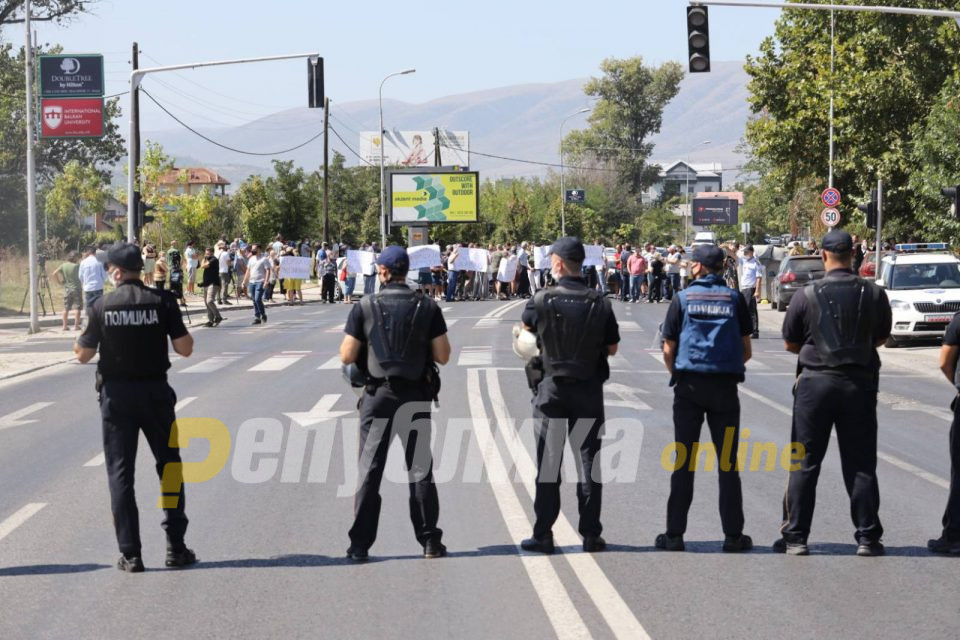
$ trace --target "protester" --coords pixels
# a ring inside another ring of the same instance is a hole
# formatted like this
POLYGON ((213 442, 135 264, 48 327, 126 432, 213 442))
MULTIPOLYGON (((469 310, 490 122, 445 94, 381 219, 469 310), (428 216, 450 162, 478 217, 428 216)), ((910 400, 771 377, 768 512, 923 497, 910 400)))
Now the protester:
POLYGON ((76 251, 72 251, 67 255, 67 260, 54 271, 54 277, 64 288, 62 323, 62 330, 67 332, 69 312, 75 308, 75 313, 73 329, 78 331, 81 327, 82 295, 82 287, 79 275, 79 257, 76 251))
POLYGON ((206 248, 202 264, 203 273, 200 285, 203 292, 203 297, 206 307, 208 320, 205 326, 210 327, 219 325, 223 319, 216 305, 216 300, 220 292, 220 281, 218 265, 218 261, 214 255, 212 247, 206 248))

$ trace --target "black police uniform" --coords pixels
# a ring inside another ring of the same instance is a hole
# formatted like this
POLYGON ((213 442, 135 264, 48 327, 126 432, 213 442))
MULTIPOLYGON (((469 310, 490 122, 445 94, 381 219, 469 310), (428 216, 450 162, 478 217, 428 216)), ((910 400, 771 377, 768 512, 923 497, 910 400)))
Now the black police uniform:
MULTIPOLYGON (((718 458, 719 504, 722 528, 727 540, 739 539, 743 531, 744 521, 741 484, 736 458, 739 440, 740 408, 737 385, 744 380, 743 337, 752 335, 753 323, 744 295, 727 287, 722 276, 712 274, 695 280, 672 300, 661 330, 663 338, 677 343, 678 350, 671 383, 674 388, 673 413, 675 440, 688 454, 685 463, 676 467, 671 476, 671 489, 668 501, 666 538, 679 538, 686 532, 688 512, 693 499, 695 467, 700 457, 694 455, 694 443, 698 442, 705 417, 718 458), (727 429, 733 427, 733 432, 727 444, 727 429)), ((722 256, 717 255, 718 267, 722 266, 722 256)), ((666 540, 661 540, 662 547, 667 549, 666 540)), ((681 547, 678 540, 673 546, 681 547)))
MULTIPOLYGON (((940 547, 947 547, 951 553, 960 553, 960 393, 951 404, 954 416, 949 435, 949 443, 951 466, 951 479, 947 504, 942 521, 943 531, 941 540, 928 543, 931 548, 935 547, 937 542, 941 543, 940 547)), ((960 346, 960 314, 956 314, 945 332, 943 344, 950 347, 960 346)), ((955 377, 955 384, 960 391, 960 378, 955 377)))
POLYGON ((579 515, 579 532, 586 539, 599 537, 603 528, 600 521, 602 490, 599 468, 594 468, 594 461, 600 449, 605 416, 602 384, 609 378, 608 347, 620 342, 618 325, 609 301, 595 290, 588 288, 581 278, 565 276, 554 287, 540 290, 527 303, 522 315, 522 323, 537 335, 545 375, 535 390, 532 415, 536 421, 537 453, 537 480, 534 507, 536 518, 532 541, 550 542, 539 550, 552 551, 552 527, 560 513, 560 471, 564 446, 568 433, 581 441, 571 443, 580 450, 576 462, 578 474, 577 493, 579 515))
MULTIPOLYGON (((169 442, 175 416, 176 394, 167 382, 166 373, 170 366, 167 339, 176 339, 188 335, 174 294, 145 286, 140 280, 128 280, 94 303, 89 324, 77 342, 83 348, 99 348, 98 376, 102 379, 99 389, 104 448, 115 528, 120 550, 126 556, 139 556, 141 547, 138 511, 135 498, 134 482, 139 430, 143 431, 155 458, 157 474, 162 478, 166 465, 181 462, 179 449, 170 447, 169 442)), ((169 548, 177 552, 185 551, 184 538, 188 522, 185 512, 185 496, 182 483, 176 507, 166 508, 162 526, 166 533, 169 548)))
POLYGON ((359 405, 360 412, 359 465, 360 483, 355 499, 355 519, 349 532, 351 552, 368 550, 376 540, 381 501, 380 488, 390 442, 398 435, 404 448, 410 495, 410 516, 418 542, 424 546, 429 541, 440 543, 443 531, 437 527, 439 512, 438 496, 432 473, 430 402, 435 397, 425 379, 428 369, 433 370, 432 340, 448 332, 438 304, 403 284, 390 283, 383 286, 375 296, 367 296, 350 311, 344 331, 365 345, 361 363, 372 380, 363 391, 359 405), (405 415, 412 407, 407 403, 418 403, 413 411, 405 415))
POLYGON ((856 529, 855 537, 862 546, 879 543, 883 530, 879 517, 879 489, 876 475, 878 430, 876 409, 880 362, 875 346, 889 336, 891 328, 891 309, 885 292, 873 283, 857 277, 849 269, 833 269, 821 280, 809 284, 791 300, 782 329, 784 341, 802 345, 798 360, 799 373, 795 387, 791 442, 803 444, 805 451, 799 470, 791 471, 785 496, 781 532, 784 542, 805 545, 809 534, 814 510, 817 481, 830 438, 831 429, 835 424, 844 481, 851 503, 851 516, 856 529))

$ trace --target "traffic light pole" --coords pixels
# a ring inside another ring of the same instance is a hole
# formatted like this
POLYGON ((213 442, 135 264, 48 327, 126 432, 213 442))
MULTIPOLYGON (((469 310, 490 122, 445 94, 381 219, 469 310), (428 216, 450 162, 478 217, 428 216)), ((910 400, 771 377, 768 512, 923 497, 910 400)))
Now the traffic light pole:
MULTIPOLYGON (((143 78, 147 75, 153 73, 217 66, 317 57, 319 53, 300 53, 283 55, 231 60, 199 62, 131 70, 130 79, 130 114, 134 114, 138 89, 143 78)), ((133 193, 137 187, 136 175, 138 167, 134 166, 135 154, 134 144, 137 132, 135 119, 131 116, 130 123, 130 130, 128 138, 128 178, 127 201, 127 240, 132 243, 136 241, 136 205, 133 193)))
POLYGON ((877 216, 876 239, 875 249, 876 265, 875 277, 878 281, 882 275, 880 269, 882 250, 882 232, 881 234, 883 219, 883 181, 878 179, 877 194, 877 216))
POLYGON ((960 26, 960 11, 881 6, 846 5, 840 4, 780 3, 756 2, 740 2, 716 0, 706 0, 702 1, 690 0, 689 6, 721 6, 750 8, 795 9, 825 11, 842 11, 880 13, 949 18, 954 19, 960 26))

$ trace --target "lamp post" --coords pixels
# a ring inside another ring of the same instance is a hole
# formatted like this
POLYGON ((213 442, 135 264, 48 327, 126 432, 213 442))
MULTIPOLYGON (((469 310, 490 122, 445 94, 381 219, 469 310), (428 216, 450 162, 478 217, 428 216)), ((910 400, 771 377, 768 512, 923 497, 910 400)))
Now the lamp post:
POLYGON ((684 242, 685 246, 689 242, 688 233, 689 231, 688 218, 690 218, 692 224, 692 213, 690 205, 690 192, 689 190, 690 174, 692 167, 690 163, 690 157, 696 148, 710 144, 711 140, 705 140, 700 143, 692 150, 687 155, 687 163, 685 197, 684 228, 684 242))
POLYGON ((381 236, 381 250, 386 246, 387 230, 387 224, 385 210, 385 191, 384 178, 385 174, 384 163, 384 136, 385 132, 383 122, 382 95, 382 90, 385 83, 389 78, 396 76, 414 73, 415 69, 411 68, 401 71, 392 73, 383 78, 379 88, 379 114, 380 136, 380 204, 381 212, 380 216, 381 236))
POLYGON ((569 119, 592 110, 589 108, 583 108, 569 115, 562 120, 560 126, 560 171, 561 193, 561 235, 566 237, 565 228, 565 194, 564 171, 563 140, 563 129, 565 124, 569 119))

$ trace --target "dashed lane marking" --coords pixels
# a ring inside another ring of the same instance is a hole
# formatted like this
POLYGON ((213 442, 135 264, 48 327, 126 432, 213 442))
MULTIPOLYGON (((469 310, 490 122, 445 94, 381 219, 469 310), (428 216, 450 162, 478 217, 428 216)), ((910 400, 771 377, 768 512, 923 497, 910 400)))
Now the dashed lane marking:
POLYGON ((0 541, 9 535, 47 505, 47 503, 29 503, 0 523, 0 541))
POLYGON ((333 356, 318 367, 318 370, 336 370, 341 368, 341 360, 339 355, 333 356))
POLYGON ((39 419, 23 419, 28 415, 34 413, 54 404, 54 402, 37 402, 17 411, 5 415, 0 418, 0 430, 32 423, 37 422, 39 419))

